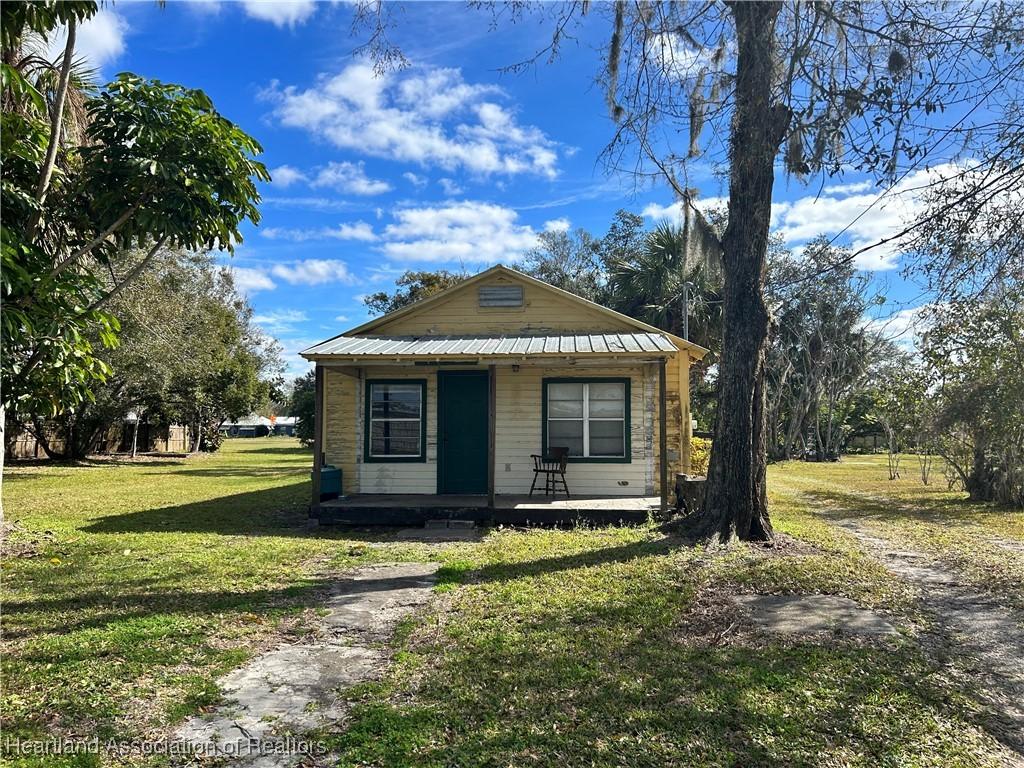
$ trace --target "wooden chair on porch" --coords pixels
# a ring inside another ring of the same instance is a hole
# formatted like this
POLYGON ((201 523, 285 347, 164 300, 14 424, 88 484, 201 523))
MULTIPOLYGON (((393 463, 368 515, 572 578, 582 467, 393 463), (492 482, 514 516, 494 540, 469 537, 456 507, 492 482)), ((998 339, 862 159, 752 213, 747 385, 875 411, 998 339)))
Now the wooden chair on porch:
POLYGON ((537 485, 538 478, 543 474, 545 483, 544 489, 545 495, 555 496, 558 491, 557 485, 559 481, 567 498, 570 498, 565 476, 569 451, 568 447, 550 447, 548 455, 530 455, 534 462, 534 476, 530 494, 531 498, 537 485))

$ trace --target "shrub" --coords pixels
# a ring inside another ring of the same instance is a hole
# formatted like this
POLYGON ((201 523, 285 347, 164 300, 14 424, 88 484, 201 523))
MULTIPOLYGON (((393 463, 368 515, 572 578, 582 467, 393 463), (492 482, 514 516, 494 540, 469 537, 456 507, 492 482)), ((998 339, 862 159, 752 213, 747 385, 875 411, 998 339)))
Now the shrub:
POLYGON ((708 470, 712 441, 705 438, 693 437, 691 440, 691 462, 690 473, 698 475, 706 475, 708 470))
POLYGON ((211 453, 218 451, 222 446, 225 436, 216 425, 210 424, 202 426, 202 433, 200 443, 200 451, 211 453))

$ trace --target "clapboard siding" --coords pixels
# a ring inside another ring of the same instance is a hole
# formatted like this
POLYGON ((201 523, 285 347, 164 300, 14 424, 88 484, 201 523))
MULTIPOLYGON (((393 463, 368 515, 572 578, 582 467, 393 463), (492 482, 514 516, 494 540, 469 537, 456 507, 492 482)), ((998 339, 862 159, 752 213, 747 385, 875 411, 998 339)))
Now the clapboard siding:
POLYGON ((496 460, 495 485, 497 494, 520 494, 528 492, 533 479, 533 461, 530 454, 542 453, 542 380, 546 377, 573 377, 583 379, 597 377, 628 377, 631 382, 631 463, 571 463, 567 470, 567 482, 573 495, 617 495, 632 496, 649 495, 654 492, 654 420, 656 416, 656 368, 651 365, 635 367, 589 367, 584 371, 569 367, 542 367, 524 366, 517 372, 507 367, 497 368, 496 460))
POLYGON ((479 307, 477 286, 470 286, 463 290, 454 290, 449 298, 433 303, 427 311, 401 316, 374 328, 370 335, 478 334, 539 333, 547 331, 596 332, 637 331, 635 326, 561 295, 537 286, 523 284, 508 277, 495 277, 480 286, 507 287, 522 284, 524 289, 524 307, 479 307))
POLYGON ((430 369, 411 371, 386 367, 370 367, 363 370, 363 376, 357 381, 358 395, 356 413, 356 426, 357 444, 356 457, 359 481, 358 493, 423 494, 436 494, 437 452, 437 381, 436 370, 430 369), (365 381, 375 379, 398 379, 427 380, 427 427, 426 446, 427 458, 425 462, 364 462, 365 381))
POLYGON ((343 493, 353 493, 358 491, 358 480, 356 472, 356 458, 359 445, 356 436, 355 418, 357 398, 358 379, 335 370, 325 369, 324 438, 324 450, 326 462, 342 469, 343 493))
MULTIPOLYGON (((411 371, 382 366, 363 369, 360 378, 326 370, 325 449, 327 462, 343 469, 344 493, 436 494, 437 452, 437 369, 432 367, 411 371), (427 383, 427 461, 420 463, 367 463, 363 461, 365 380, 376 378, 426 379, 427 383)), ((497 367, 497 394, 495 472, 496 494, 520 494, 528 492, 533 476, 532 454, 542 451, 542 415, 543 379, 547 377, 587 378, 602 377, 626 377, 630 378, 631 459, 630 463, 570 463, 566 478, 574 495, 650 495, 658 492, 658 454, 657 365, 647 364, 639 366, 588 367, 582 370, 566 366, 543 367, 523 365, 517 372, 507 365, 497 367)), ((679 459, 681 408, 669 408, 669 443, 674 472, 682 467, 679 459)), ((668 380, 678 379, 679 367, 670 360, 668 371, 677 370, 668 380)))

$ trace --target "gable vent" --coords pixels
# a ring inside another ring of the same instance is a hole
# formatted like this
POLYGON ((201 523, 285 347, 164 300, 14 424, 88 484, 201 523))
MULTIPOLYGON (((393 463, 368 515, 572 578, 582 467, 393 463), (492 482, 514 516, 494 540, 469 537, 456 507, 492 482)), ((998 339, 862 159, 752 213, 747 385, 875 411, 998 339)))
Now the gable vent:
POLYGON ((479 307, 522 307, 524 302, 523 297, 523 286, 519 285, 503 286, 499 285, 481 286, 478 291, 479 307))

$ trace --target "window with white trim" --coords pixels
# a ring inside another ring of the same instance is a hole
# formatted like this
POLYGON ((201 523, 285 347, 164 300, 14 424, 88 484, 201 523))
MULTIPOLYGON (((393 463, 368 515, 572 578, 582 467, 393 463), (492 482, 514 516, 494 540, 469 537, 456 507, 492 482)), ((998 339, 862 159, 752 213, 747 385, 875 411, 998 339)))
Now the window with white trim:
POLYGON ((626 458, 628 450, 628 385, 626 381, 546 381, 546 452, 552 447, 568 447, 570 458, 592 458, 599 459, 626 458))
POLYGON ((422 381, 402 382, 368 381, 367 433, 367 457, 371 459, 397 459, 414 460, 424 457, 424 436, 423 431, 424 415, 425 385, 422 381))

